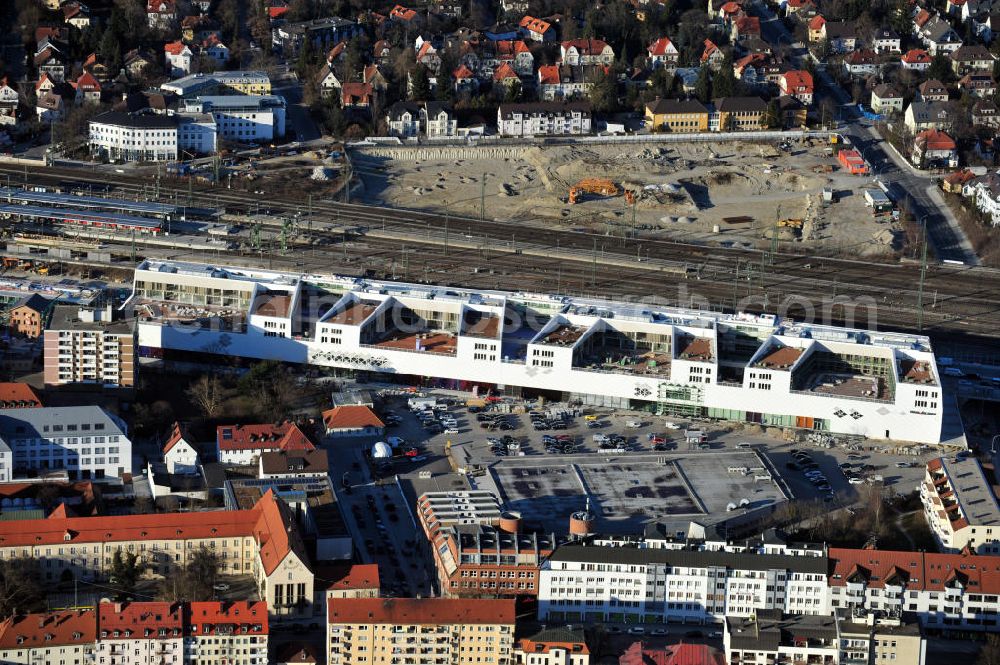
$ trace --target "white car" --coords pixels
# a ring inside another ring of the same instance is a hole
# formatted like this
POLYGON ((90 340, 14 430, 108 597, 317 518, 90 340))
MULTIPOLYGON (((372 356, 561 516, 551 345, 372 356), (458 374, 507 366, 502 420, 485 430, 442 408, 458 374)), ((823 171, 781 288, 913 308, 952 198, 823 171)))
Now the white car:
POLYGON ((860 485, 864 484, 865 481, 861 478, 857 477, 853 477, 848 480, 849 484, 856 485, 860 485))
POLYGON ((641 626, 636 626, 628 629, 628 633, 635 635, 641 635, 645 633, 645 628, 641 626))
POLYGON ((666 421, 665 423, 665 427, 672 430, 680 430, 682 426, 678 424, 670 421, 666 421))
POLYGON ((459 434, 459 430, 455 427, 449 427, 444 430, 444 434, 453 435, 459 434))

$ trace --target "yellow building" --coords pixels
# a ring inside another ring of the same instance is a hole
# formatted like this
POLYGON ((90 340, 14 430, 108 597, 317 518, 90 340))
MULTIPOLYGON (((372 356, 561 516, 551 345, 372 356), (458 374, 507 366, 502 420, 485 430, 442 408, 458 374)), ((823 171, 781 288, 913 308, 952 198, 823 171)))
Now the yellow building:
POLYGON ((715 100, 711 128, 715 131, 727 132, 732 131, 758 131, 766 129, 767 103, 758 97, 728 97, 715 100))
POLYGON ((327 600, 327 665, 355 665, 359 663, 381 663, 404 662, 410 665, 463 665, 470 663, 485 665, 511 665, 513 661, 515 600, 427 598, 423 599, 333 598, 327 600))
POLYGON ((646 105, 645 117, 651 129, 655 131, 676 132, 704 132, 709 130, 709 111, 705 106, 696 100, 673 100, 657 99, 646 105))
POLYGON ((877 665, 924 665, 928 662, 926 652, 926 638, 922 635, 919 624, 911 622, 903 622, 897 619, 875 619, 870 613, 866 619, 861 619, 859 623, 844 620, 840 622, 840 640, 841 662, 862 662, 877 665))
POLYGON ((146 576, 167 578, 173 570, 184 565, 202 548, 214 551, 220 558, 220 573, 224 575, 253 575, 261 598, 266 601, 274 620, 293 619, 312 616, 313 576, 308 566, 308 557, 288 507, 269 490, 251 510, 175 513, 105 517, 66 517, 64 508, 58 509, 47 519, 0 522, 0 560, 30 557, 38 560, 47 584, 69 579, 107 580, 117 551, 135 553, 146 566, 146 576))

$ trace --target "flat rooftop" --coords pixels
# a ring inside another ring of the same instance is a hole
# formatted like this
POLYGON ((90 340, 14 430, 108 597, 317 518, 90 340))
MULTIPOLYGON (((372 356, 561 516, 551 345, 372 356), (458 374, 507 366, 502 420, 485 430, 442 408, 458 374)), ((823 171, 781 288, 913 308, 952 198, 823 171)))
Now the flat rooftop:
POLYGON ((678 359, 697 361, 711 361, 713 357, 711 339, 700 337, 683 337, 678 340, 678 359))
POLYGON ((946 475, 955 499, 959 504, 965 518, 971 526, 994 526, 1000 524, 1000 506, 979 462, 975 457, 970 456, 963 459, 951 458, 942 458, 942 469, 946 475))
POLYGON ((141 299, 135 303, 135 311, 140 320, 146 317, 167 322, 208 322, 214 320, 226 322, 234 325, 245 323, 246 315, 244 310, 236 308, 216 307, 205 305, 191 305, 162 301, 156 301, 141 299))
POLYGON ((326 322, 331 324, 344 325, 359 325, 378 308, 375 304, 355 302, 349 305, 342 311, 329 318, 326 322))
POLYGON ((687 456, 640 455, 616 456, 610 464, 603 455, 574 456, 542 459, 510 458, 498 462, 490 468, 488 477, 494 484, 505 508, 520 512, 526 524, 557 533, 566 532, 570 513, 584 509, 589 499, 598 532, 610 534, 629 534, 641 531, 645 525, 655 522, 685 523, 694 516, 704 520, 706 515, 725 516, 728 504, 748 499, 751 508, 783 502, 786 498, 773 481, 755 481, 753 472, 733 474, 727 472, 730 466, 751 469, 762 466, 755 453, 728 451, 723 455, 710 454, 687 456))
POLYGON ((909 359, 904 359, 899 362, 899 368, 900 380, 906 383, 910 383, 930 385, 936 385, 936 381, 929 362, 909 359))
POLYGON ((384 338, 372 345, 381 348, 448 355, 455 355, 457 343, 455 334, 442 332, 430 333, 405 333, 394 331, 384 338))
POLYGON ((810 377, 806 385, 805 391, 825 395, 880 400, 886 400, 891 399, 888 387, 884 379, 880 377, 861 375, 855 375, 821 372, 810 377))
POLYGON ((788 369, 795 363, 805 350, 799 348, 783 346, 785 347, 772 348, 770 352, 759 360, 754 367, 772 369, 788 369))
POLYGON ((625 374, 657 376, 669 375, 672 357, 668 353, 656 352, 648 352, 637 355, 633 353, 602 353, 600 349, 586 356, 577 359, 574 366, 585 369, 625 374))
POLYGON ((489 339, 497 339, 499 335, 501 319, 498 315, 484 312, 472 311, 467 310, 464 317, 462 335, 466 336, 489 339))
POLYGON ((587 329, 586 327, 567 324, 560 324, 536 343, 542 344, 562 346, 571 346, 577 342, 587 329))
POLYGON ((287 294, 273 294, 269 293, 258 296, 255 306, 254 314, 262 316, 275 317, 287 317, 290 309, 291 301, 291 296, 287 294))

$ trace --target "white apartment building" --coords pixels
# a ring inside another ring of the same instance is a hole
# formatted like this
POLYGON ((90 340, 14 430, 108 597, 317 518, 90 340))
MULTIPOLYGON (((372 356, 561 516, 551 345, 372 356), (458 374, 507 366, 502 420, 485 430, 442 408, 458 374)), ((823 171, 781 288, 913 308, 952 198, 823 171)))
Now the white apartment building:
POLYGON ((54 307, 44 335, 45 382, 48 386, 85 383, 128 388, 134 387, 136 370, 135 346, 136 328, 134 319, 114 320, 111 308, 98 309, 64 305, 54 307))
POLYGON ((300 275, 187 263, 147 261, 137 266, 131 302, 139 316, 139 348, 161 349, 165 358, 224 352, 232 355, 359 370, 420 382, 422 376, 474 383, 499 393, 518 395, 522 388, 544 389, 587 404, 653 410, 658 412, 885 439, 938 443, 944 399, 929 338, 918 335, 878 332, 743 314, 726 314, 542 294, 468 290, 325 275, 300 275))
POLYGON ((91 154, 105 157, 110 160, 139 161, 168 161, 177 160, 178 154, 177 121, 171 118, 157 114, 146 114, 136 115, 120 112, 110 111, 98 115, 89 122, 89 145, 91 154))
POLYGON ((592 117, 589 104, 585 102, 538 102, 536 103, 501 104, 498 109, 497 127, 500 136, 582 135, 590 134, 592 130, 592 117))
POLYGON ((178 150, 183 153, 189 153, 185 156, 214 154, 217 149, 218 129, 213 115, 209 113, 179 113, 175 116, 178 121, 178 150))
POLYGON ((875 613, 890 620, 912 615, 924 628, 935 630, 964 630, 997 632, 1000 609, 1000 557, 979 555, 830 548, 829 555, 831 572, 828 582, 829 604, 831 611, 849 613, 853 616, 864 616, 875 613))
POLYGON ((596 621, 639 623, 647 622, 718 623, 729 617, 748 617, 761 610, 775 609, 789 613, 821 615, 829 613, 826 600, 827 557, 700 550, 684 550, 629 546, 585 545, 565 545, 558 548, 541 567, 539 578, 538 617, 540 621, 570 623, 596 621))
POLYGON ((0 623, 0 661, 6 665, 35 665, 39 664, 82 665, 93 662, 96 623, 94 609, 55 612, 46 614, 23 614, 10 617, 0 623))
POLYGON ((979 554, 1000 554, 1000 508, 991 484, 987 479, 979 462, 975 457, 969 456, 962 458, 940 458, 930 461, 926 467, 925 477, 920 486, 920 495, 927 521, 935 537, 944 551, 957 552, 968 549, 979 554))
POLYGON ((183 113, 188 114, 208 114, 214 119, 217 138, 241 142, 269 141, 284 135, 286 114, 285 101, 283 97, 271 95, 228 95, 224 96, 200 96, 183 100, 183 113))
POLYGON ((84 479, 99 480, 117 478, 132 471, 132 447, 123 421, 97 406, 75 406, 71 407, 45 407, 33 409, 0 409, 0 480, 7 482, 32 474, 65 472, 71 480, 84 479))
POLYGON ((216 602, 189 602, 189 622, 185 646, 186 661, 200 665, 268 665, 268 604, 260 601, 237 601, 224 603, 216 602))
POLYGON ((146 665, 150 663, 181 664, 187 662, 184 650, 184 616, 185 606, 179 603, 154 602, 123 603, 119 602, 100 602, 97 609, 97 639, 94 650, 94 665, 146 665))

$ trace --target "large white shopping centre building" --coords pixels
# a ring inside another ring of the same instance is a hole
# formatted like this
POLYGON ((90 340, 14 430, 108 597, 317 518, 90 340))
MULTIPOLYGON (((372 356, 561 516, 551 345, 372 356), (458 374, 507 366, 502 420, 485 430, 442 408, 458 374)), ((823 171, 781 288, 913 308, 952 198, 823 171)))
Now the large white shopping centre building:
POLYGON ((277 360, 356 370, 371 378, 500 394, 539 394, 591 404, 649 409, 658 413, 711 418, 895 440, 938 443, 942 424, 942 389, 930 341, 924 336, 833 327, 747 314, 727 314, 531 293, 470 290, 336 276, 289 274, 201 264, 147 261, 138 266, 130 305, 137 311, 140 354, 145 358, 208 359, 215 355, 277 360))

